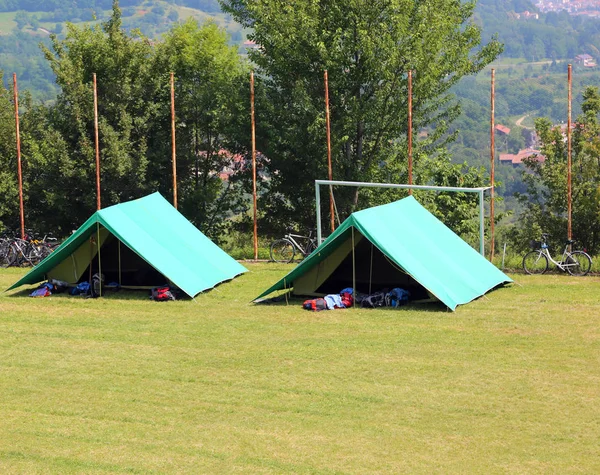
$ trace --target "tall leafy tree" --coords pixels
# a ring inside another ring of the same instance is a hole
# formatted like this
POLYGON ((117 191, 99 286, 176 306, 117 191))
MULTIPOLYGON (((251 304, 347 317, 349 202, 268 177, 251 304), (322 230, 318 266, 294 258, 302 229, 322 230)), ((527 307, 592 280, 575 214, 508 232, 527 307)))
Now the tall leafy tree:
POLYGON ((14 111, 14 107, 11 97, 11 92, 3 86, 3 73, 0 69, 0 232, 2 232, 6 226, 16 229, 18 224, 19 210, 17 176, 16 143, 14 111))
MULTIPOLYGON (((269 103, 268 116, 261 119, 260 147, 269 159, 271 178, 269 182, 269 218, 296 216, 299 221, 310 222, 313 212, 314 179, 327 177, 323 91, 323 71, 329 71, 334 179, 369 181, 382 177, 395 182, 406 182, 407 102, 407 71, 415 71, 413 85, 413 122, 415 132, 427 127, 431 132, 428 139, 415 144, 415 168, 425 165, 425 157, 435 155, 443 145, 448 126, 460 112, 448 89, 464 76, 477 73, 500 53, 501 45, 494 39, 481 47, 480 29, 470 21, 475 3, 450 0, 379 0, 277 1, 221 0, 223 8, 245 27, 252 28, 250 37, 260 46, 249 53, 262 74, 269 103)), ((350 195, 341 191, 338 195, 338 208, 343 215, 355 208, 361 195, 354 191, 350 195)), ((435 180, 433 175, 421 169, 422 183, 435 180)))
MULTIPOLYGON (((237 48, 229 45, 226 32, 211 22, 200 27, 195 20, 191 19, 173 27, 158 46, 156 56, 156 69, 163 72, 164 83, 168 85, 168 71, 173 71, 176 79, 175 86, 176 97, 178 174, 181 192, 181 204, 187 216, 205 232, 215 238, 219 236, 229 211, 239 205, 241 188, 236 186, 232 177, 224 182, 219 173, 242 163, 241 157, 234 157, 235 145, 231 141, 231 124, 237 123, 236 111, 239 102, 248 102, 248 96, 240 97, 240 85, 248 82, 248 68, 238 55, 237 48)), ((170 108, 162 107, 164 112, 157 124, 149 154, 153 162, 160 162, 170 158, 170 108)))
MULTIPOLYGON (((536 121, 536 130, 542 143, 541 152, 545 158, 544 162, 533 160, 526 162, 527 170, 523 175, 527 188, 527 193, 520 197, 527 207, 519 227, 513 231, 515 240, 522 243, 538 236, 541 231, 552 234, 555 245, 562 244, 567 233, 567 144, 561 127, 553 127, 550 119, 542 118, 536 121)), ((575 122, 572 137, 572 227, 573 237, 594 254, 600 250, 600 94, 598 87, 587 87, 583 94, 582 113, 575 122)))
POLYGON ((96 26, 79 28, 70 24, 64 41, 52 36, 52 48, 44 48, 44 52, 56 76, 56 80, 61 89, 56 104, 50 112, 50 121, 63 139, 70 159, 56 182, 48 184, 57 210, 65 210, 64 219, 73 221, 67 227, 79 223, 95 209, 95 158, 92 77, 97 72, 103 206, 139 197, 152 188, 148 180, 148 133, 158 105, 154 100, 157 88, 156 77, 151 68, 153 51, 150 41, 138 33, 127 34, 121 27, 121 12, 115 0, 112 15, 108 21, 96 26))

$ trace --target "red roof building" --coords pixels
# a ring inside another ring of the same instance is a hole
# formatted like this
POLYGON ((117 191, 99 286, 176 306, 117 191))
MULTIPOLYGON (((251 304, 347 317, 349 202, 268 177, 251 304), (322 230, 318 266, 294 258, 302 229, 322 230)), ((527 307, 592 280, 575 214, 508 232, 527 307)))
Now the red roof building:
POLYGON ((505 126, 498 124, 500 125, 496 125, 495 128, 496 132, 497 132, 504 135, 509 135, 511 130, 511 129, 505 126))
POLYGON ((509 163, 513 165, 513 166, 522 164, 523 160, 527 158, 543 163, 545 161, 545 157, 539 152, 541 151, 530 148, 525 149, 521 150, 516 154, 511 154, 507 153, 499 155, 499 159, 501 163, 509 163))

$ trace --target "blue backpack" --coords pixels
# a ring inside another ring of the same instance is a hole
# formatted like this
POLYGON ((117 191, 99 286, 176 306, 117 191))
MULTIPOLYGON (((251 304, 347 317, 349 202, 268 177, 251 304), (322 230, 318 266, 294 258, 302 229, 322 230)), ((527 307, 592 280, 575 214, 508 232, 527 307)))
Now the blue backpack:
POLYGON ((70 295, 86 295, 90 293, 90 283, 86 281, 80 283, 75 287, 70 290, 70 295))
POLYGON ((388 293, 387 293, 385 298, 386 306, 393 307, 398 307, 407 303, 408 303, 410 296, 410 292, 404 289, 398 288, 394 288, 388 293))

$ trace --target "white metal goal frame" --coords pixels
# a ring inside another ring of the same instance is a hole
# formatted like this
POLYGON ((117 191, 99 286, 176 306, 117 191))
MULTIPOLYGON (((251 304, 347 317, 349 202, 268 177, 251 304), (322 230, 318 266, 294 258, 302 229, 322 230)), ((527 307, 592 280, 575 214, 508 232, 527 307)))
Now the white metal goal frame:
POLYGON ((471 188, 469 187, 454 187, 440 186, 418 185, 381 183, 361 182, 326 180, 315 180, 316 198, 317 243, 322 243, 322 237, 321 226, 320 185, 333 186, 347 186, 360 187, 383 188, 410 189, 456 192, 479 193, 480 246, 480 253, 483 257, 485 252, 484 245, 484 195, 485 191, 490 190, 492 186, 471 188))

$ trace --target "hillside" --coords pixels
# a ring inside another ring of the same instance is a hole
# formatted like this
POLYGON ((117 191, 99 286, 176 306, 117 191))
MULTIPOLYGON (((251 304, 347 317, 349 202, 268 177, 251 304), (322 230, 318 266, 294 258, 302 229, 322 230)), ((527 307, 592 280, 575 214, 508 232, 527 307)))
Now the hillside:
MULTIPOLYGON (((513 153, 532 145, 531 131, 536 117, 549 117, 556 123, 565 122, 567 113, 566 92, 566 66, 577 55, 586 53, 600 59, 600 20, 554 12, 541 14, 529 0, 479 0, 473 19, 482 27, 482 38, 485 43, 496 33, 505 46, 504 54, 490 67, 496 68, 496 122, 510 129, 510 133, 496 142, 496 153, 513 153), (524 12, 535 12, 534 16, 527 16, 524 12)), ((57 93, 53 74, 39 47, 39 42, 48 43, 50 34, 64 35, 66 22, 82 25, 97 23, 109 17, 112 0, 76 0, 67 3, 62 0, 0 0, 0 62, 7 82, 14 71, 18 74, 20 90, 29 90, 36 100, 52 101, 57 93)), ((165 32, 176 22, 192 17, 201 22, 209 20, 226 29, 233 43, 241 44, 247 33, 227 15, 221 12, 217 0, 121 0, 124 27, 129 30, 136 28, 149 37, 156 38, 165 32)), ((453 91, 462 103, 463 113, 453 125, 453 131, 458 132, 458 140, 449 147, 456 161, 485 166, 489 164, 490 75, 489 68, 476 78, 466 78, 453 91)), ((582 91, 587 86, 600 84, 596 69, 576 66, 574 71, 573 118, 578 115, 582 91)), ((522 189, 521 169, 503 163, 496 173, 502 183, 498 191, 508 197, 522 189)))
MULTIPOLYGON (((97 23, 109 17, 112 0, 77 0, 68 3, 68 8, 63 0, 50 0, 42 2, 29 0, 0 0, 0 63, 7 79, 11 72, 16 72, 19 78, 20 89, 28 89, 36 100, 52 100, 58 92, 54 83, 54 76, 39 47, 40 43, 48 44, 50 34, 64 35, 66 22, 80 25, 97 23)), ((246 38, 242 28, 220 10, 217 0, 180 0, 168 2, 160 0, 122 0, 120 4, 122 9, 123 25, 127 30, 138 29, 145 35, 151 38, 158 37, 169 29, 173 23, 192 17, 201 22, 212 21, 228 31, 232 43, 240 43, 246 38)))

